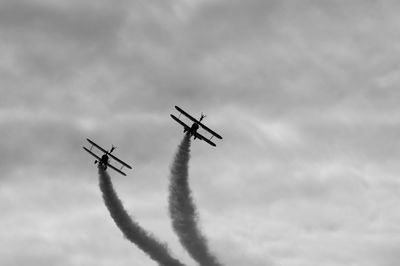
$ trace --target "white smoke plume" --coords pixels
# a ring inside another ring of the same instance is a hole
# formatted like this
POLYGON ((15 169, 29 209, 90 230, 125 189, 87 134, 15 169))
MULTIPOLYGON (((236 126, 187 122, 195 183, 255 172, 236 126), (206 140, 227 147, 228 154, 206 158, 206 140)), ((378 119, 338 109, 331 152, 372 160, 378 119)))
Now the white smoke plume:
POLYGON ((145 230, 136 222, 132 219, 124 208, 113 187, 110 177, 106 171, 100 166, 99 169, 99 183, 105 205, 106 205, 114 221, 126 238, 137 246, 161 266, 186 266, 178 260, 172 257, 169 253, 169 251, 165 244, 161 243, 145 230))
POLYGON ((169 191, 169 211, 172 221, 173 229, 176 232, 181 243, 194 260, 203 266, 223 266, 209 250, 206 238, 202 234, 199 229, 197 211, 191 193, 188 182, 188 165, 190 157, 190 134, 186 134, 179 146, 172 165, 171 167, 169 191))

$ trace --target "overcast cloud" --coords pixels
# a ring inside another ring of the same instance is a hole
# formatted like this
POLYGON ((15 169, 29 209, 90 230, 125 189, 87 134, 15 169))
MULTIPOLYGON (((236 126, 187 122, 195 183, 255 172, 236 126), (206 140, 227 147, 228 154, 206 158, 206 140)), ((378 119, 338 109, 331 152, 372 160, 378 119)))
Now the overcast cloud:
POLYGON ((400 260, 400 189, 398 158, 400 154, 400 67, 400 4, 396 1, 313 1, 213 0, 99 1, 1 0, 0 5, 0 129, 2 137, 0 141, 0 209, 2 213, 0 237, 0 264, 13 266, 28 265, 133 265, 154 266, 154 262, 123 237, 107 213, 97 183, 97 170, 90 155, 81 150, 87 136, 106 148, 117 145, 116 155, 134 166, 126 178, 110 171, 117 194, 132 217, 169 246, 173 255, 188 265, 196 265, 180 245, 171 227, 167 208, 169 168, 177 145, 182 138, 182 128, 169 117, 177 105, 197 117, 202 112, 208 115, 205 123, 225 138, 214 148, 195 139, 192 144, 189 172, 190 184, 200 217, 202 231, 207 237, 210 248, 222 264, 233 266, 396 266, 400 260))

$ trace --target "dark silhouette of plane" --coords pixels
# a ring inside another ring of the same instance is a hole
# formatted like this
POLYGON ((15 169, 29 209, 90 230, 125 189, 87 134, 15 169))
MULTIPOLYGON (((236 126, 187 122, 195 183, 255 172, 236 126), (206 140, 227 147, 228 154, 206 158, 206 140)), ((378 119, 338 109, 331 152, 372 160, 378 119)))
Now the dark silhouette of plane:
MULTIPOLYGON (((185 132, 189 131, 192 137, 193 135, 195 140, 197 138, 196 133, 199 128, 200 127, 198 122, 194 122, 190 128, 189 129, 185 127, 183 132, 185 133, 185 132)), ((199 122, 203 121, 201 120, 206 117, 202 112, 200 119, 199 118, 199 122)))
POLYGON ((202 113, 200 119, 198 120, 193 117, 179 107, 175 105, 175 109, 179 111, 180 113, 178 118, 172 114, 170 116, 176 121, 184 127, 184 133, 188 131, 191 136, 194 136, 194 139, 199 138, 197 139, 203 140, 209 144, 213 146, 217 145, 210 140, 214 137, 214 136, 220 139, 222 139, 222 137, 207 127, 202 123, 200 122, 207 116, 202 113), (181 114, 182 114, 188 118, 193 121, 193 123, 191 127, 190 127, 183 122, 179 119, 181 114), (199 128, 202 128, 208 132, 212 135, 209 139, 197 132, 199 128))
POLYGON ((98 145, 88 138, 87 140, 91 145, 90 149, 89 149, 85 147, 82 148, 97 159, 93 163, 98 164, 105 170, 109 167, 123 175, 126 176, 125 172, 120 171, 125 167, 132 169, 132 167, 127 164, 113 155, 111 154, 116 148, 116 147, 112 145, 111 149, 108 151, 98 145), (104 154, 100 157, 93 152, 91 148, 95 147, 99 150, 103 152, 104 154), (121 165, 120 169, 117 168, 111 164, 110 163, 110 158, 121 164, 121 165))
POLYGON ((112 145, 112 146, 111 150, 106 152, 100 159, 101 160, 95 160, 94 163, 95 164, 99 163, 99 165, 103 166, 105 171, 107 168, 108 163, 109 165, 109 158, 108 154, 110 154, 114 151, 116 147, 112 145))

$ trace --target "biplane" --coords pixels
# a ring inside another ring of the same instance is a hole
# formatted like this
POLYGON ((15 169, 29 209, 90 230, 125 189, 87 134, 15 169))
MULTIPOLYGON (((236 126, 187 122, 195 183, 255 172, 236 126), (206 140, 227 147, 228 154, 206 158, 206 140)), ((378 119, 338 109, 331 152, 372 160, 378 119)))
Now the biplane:
POLYGON ((132 169, 132 167, 118 158, 111 154, 111 153, 117 148, 112 145, 111 149, 108 151, 98 145, 91 140, 87 138, 87 140, 91 145, 90 149, 89 149, 85 147, 82 148, 97 159, 93 162, 96 164, 99 164, 99 166, 102 166, 104 170, 106 170, 108 166, 109 167, 114 170, 123 175, 126 176, 126 174, 121 170, 125 167, 132 169), (93 147, 94 147, 103 152, 104 154, 100 157, 95 153, 92 151, 93 147), (110 163, 110 158, 117 162, 121 165, 119 169, 111 164, 110 163))
POLYGON ((195 140, 197 138, 204 141, 213 146, 216 146, 216 144, 210 140, 214 137, 221 139, 223 138, 202 123, 201 122, 206 116, 202 113, 199 120, 198 120, 193 117, 179 107, 175 105, 175 109, 179 111, 179 116, 177 117, 172 114, 170 115, 173 119, 184 127, 184 131, 182 132, 189 132, 192 137, 193 135, 195 140), (180 119, 181 114, 182 114, 191 120, 193 123, 191 127, 186 124, 182 121, 180 119), (209 138, 207 138, 196 131, 200 128, 200 127, 211 134, 212 136, 209 138))

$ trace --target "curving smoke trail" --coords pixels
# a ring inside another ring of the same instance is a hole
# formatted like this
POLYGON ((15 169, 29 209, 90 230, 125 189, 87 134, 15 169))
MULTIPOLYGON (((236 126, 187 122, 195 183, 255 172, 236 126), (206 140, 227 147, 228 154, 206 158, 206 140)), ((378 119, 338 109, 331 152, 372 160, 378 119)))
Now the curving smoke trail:
POLYGON ((203 236, 198 227, 198 218, 196 208, 191 193, 188 182, 188 164, 190 157, 190 135, 186 133, 183 139, 179 146, 170 170, 169 201, 169 212, 172 219, 172 224, 175 232, 176 232, 181 243, 195 261, 196 260, 201 266, 222 266, 214 255, 209 250, 206 238, 203 236))
POLYGON ((139 247, 143 251, 149 255, 153 260, 159 263, 159 265, 166 266, 185 266, 185 265, 170 255, 166 245, 162 244, 130 217, 124 208, 113 187, 110 177, 106 171, 99 167, 99 183, 103 198, 112 218, 127 239, 139 247))

